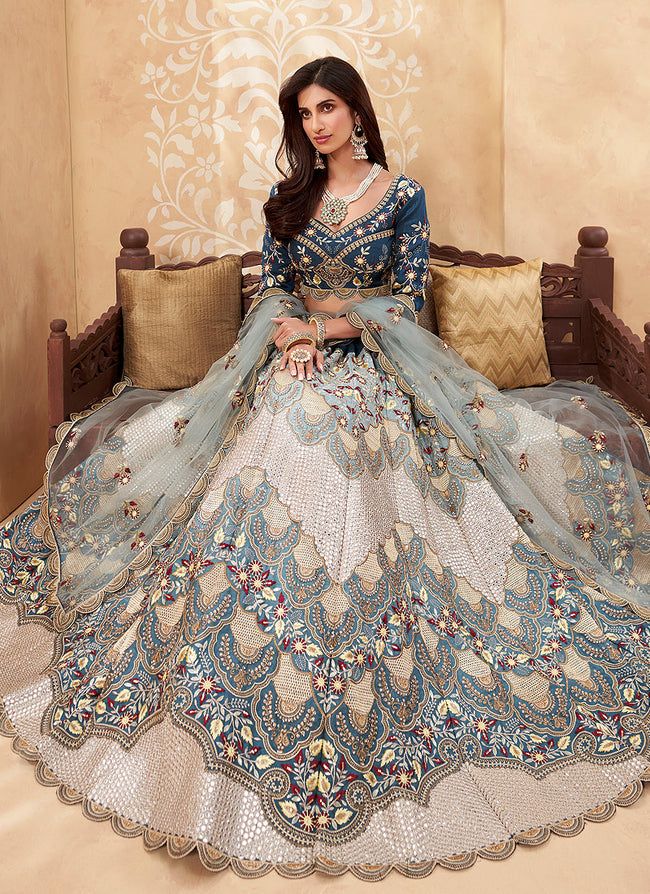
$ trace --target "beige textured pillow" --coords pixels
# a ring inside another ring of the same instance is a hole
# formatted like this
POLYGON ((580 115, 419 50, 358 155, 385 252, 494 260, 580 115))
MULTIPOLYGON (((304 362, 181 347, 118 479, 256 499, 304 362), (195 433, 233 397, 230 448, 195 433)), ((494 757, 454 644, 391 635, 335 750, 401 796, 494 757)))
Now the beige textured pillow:
POLYGON ((228 352, 234 343, 241 324, 241 255, 227 255, 215 261, 191 268, 175 270, 118 270, 118 283, 122 300, 124 328, 124 372, 139 387, 163 390, 174 390, 190 386, 202 379, 214 361, 228 352))
POLYGON ((456 350, 468 364, 488 378, 501 389, 549 384, 551 377, 543 331, 540 273, 543 261, 539 258, 511 266, 487 268, 478 268, 466 266, 446 267, 431 266, 439 336, 456 350))

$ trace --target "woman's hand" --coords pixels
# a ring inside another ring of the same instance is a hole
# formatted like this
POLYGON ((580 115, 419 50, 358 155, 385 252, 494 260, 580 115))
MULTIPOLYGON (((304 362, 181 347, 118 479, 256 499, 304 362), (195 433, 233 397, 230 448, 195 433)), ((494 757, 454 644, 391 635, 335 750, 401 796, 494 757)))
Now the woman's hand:
POLYGON ((279 368, 283 369, 288 366, 291 374, 301 380, 305 378, 309 379, 313 379, 313 374, 314 362, 317 369, 322 372, 324 365, 324 359, 323 352, 316 350, 315 345, 308 343, 299 343, 293 345, 286 351, 283 354, 279 368), (307 350, 311 355, 310 359, 304 362, 296 361, 291 358, 292 351, 297 348, 303 350, 307 350))
POLYGON ((288 337, 302 331, 309 331, 312 335, 315 342, 316 338, 315 327, 301 319, 293 317, 279 317, 272 318, 272 322, 278 324, 274 337, 275 346, 282 351, 282 345, 288 337))
POLYGON ((315 349, 316 333, 316 326, 296 318, 277 317, 271 321, 279 325, 274 336, 274 342, 277 348, 282 350, 282 346, 287 338, 299 332, 309 331, 314 340, 314 344, 307 341, 295 343, 289 347, 288 351, 283 352, 280 369, 288 367, 292 375, 302 380, 306 377, 310 380, 313 376, 314 361, 319 372, 323 370, 324 357, 322 352, 315 349), (294 348, 298 348, 309 351, 311 355, 310 359, 304 362, 291 359, 291 354, 294 348))

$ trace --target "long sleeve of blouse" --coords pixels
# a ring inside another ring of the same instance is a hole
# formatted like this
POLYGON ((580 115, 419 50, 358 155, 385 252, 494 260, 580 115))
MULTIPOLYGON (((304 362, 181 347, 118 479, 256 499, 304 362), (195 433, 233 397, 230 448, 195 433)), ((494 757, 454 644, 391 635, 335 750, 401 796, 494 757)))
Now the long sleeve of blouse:
POLYGON ((406 192, 406 200, 396 213, 391 289, 393 296, 405 295, 413 301, 415 311, 419 312, 423 305, 428 274, 430 227, 427 213, 425 190, 418 182, 413 180, 406 192))
MULTIPOLYGON (((287 246, 272 235, 268 225, 266 225, 263 238, 261 268, 260 294, 269 289, 280 289, 291 294, 294 294, 295 278, 295 270, 287 246)), ((277 182, 271 187, 270 196, 277 195, 277 182)))

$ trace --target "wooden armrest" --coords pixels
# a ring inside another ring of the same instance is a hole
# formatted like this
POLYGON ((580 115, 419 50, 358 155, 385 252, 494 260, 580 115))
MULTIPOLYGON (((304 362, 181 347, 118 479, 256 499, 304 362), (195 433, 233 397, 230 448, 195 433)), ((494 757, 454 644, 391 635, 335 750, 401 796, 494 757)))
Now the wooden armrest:
POLYGON ((48 362, 48 405, 49 445, 54 444, 56 428, 72 414, 82 411, 110 394, 113 386, 122 377, 123 347, 122 309, 116 303, 74 339, 69 338, 66 321, 59 319, 51 321, 47 348, 48 362))
POLYGON ((645 324, 645 343, 624 324, 604 302, 597 298, 589 297, 598 369, 598 383, 616 395, 647 420, 650 420, 650 322, 645 324))

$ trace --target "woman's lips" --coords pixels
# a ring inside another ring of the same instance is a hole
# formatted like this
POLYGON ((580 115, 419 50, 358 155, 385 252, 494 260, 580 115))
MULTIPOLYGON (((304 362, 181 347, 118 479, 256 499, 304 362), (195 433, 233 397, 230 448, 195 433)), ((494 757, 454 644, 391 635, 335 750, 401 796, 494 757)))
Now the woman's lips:
POLYGON ((330 137, 332 135, 326 135, 328 136, 321 137, 317 137, 316 136, 315 141, 319 143, 323 143, 327 141, 330 137))

